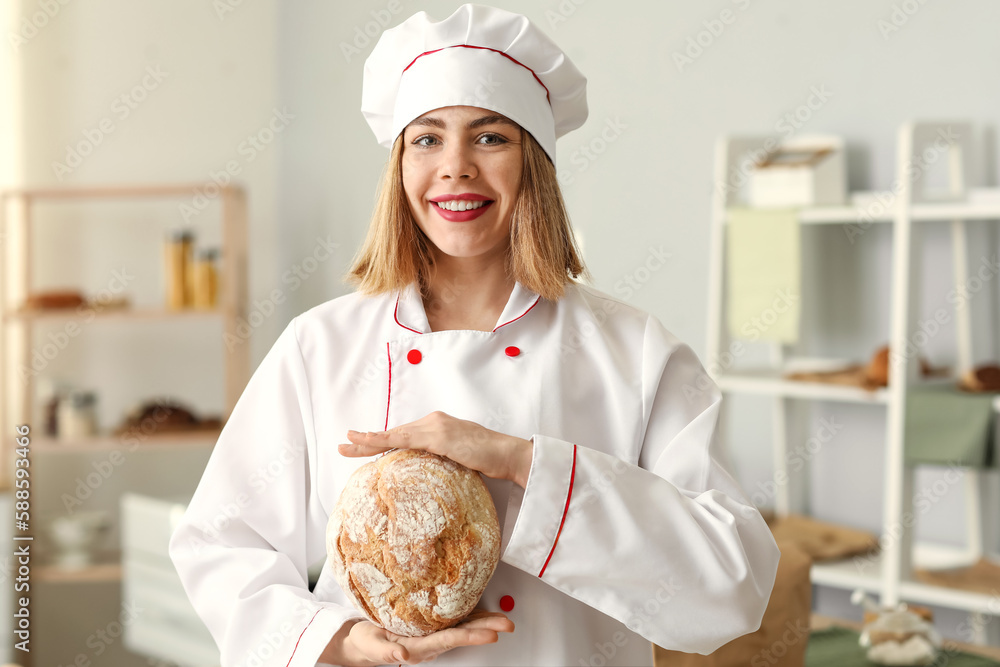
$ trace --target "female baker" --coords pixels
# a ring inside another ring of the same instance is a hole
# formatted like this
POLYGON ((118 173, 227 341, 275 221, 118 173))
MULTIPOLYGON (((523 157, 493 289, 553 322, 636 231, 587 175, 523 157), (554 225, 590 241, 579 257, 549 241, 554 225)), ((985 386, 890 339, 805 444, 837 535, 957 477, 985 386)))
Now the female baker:
POLYGON ((189 597, 221 649, 222 665, 414 664, 437 657, 435 665, 651 665, 654 644, 702 654, 758 627, 773 583, 779 554, 766 526, 721 461, 716 432, 721 396, 693 353, 653 316, 573 280, 585 275, 556 180, 555 139, 585 122, 585 79, 561 50, 523 16, 480 5, 465 5, 438 23, 421 11, 383 35, 365 64, 362 110, 380 143, 392 149, 369 234, 350 273, 359 290, 295 316, 256 370, 221 434, 195 494, 171 541, 170 552, 189 597), (327 519, 353 469, 390 448, 418 448, 447 456, 485 475, 502 527, 501 561, 475 612, 459 626, 419 638, 398 637, 375 626, 352 606, 326 566, 312 592, 307 587, 307 567, 324 559, 327 519))

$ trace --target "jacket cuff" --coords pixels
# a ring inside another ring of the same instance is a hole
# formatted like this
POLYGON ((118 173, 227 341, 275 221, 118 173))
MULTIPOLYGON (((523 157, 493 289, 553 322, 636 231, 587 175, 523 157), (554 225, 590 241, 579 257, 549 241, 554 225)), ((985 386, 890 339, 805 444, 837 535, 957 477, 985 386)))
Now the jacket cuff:
POLYGON ((316 611, 301 632, 293 646, 292 652, 287 663, 287 667, 312 667, 325 664, 318 661, 331 639, 347 621, 355 619, 368 620, 364 616, 350 611, 338 606, 324 606, 316 611))
POLYGON ((533 448, 532 460, 520 510, 509 541, 500 560, 540 578, 558 547, 559 536, 569 508, 575 474, 576 454, 576 445, 559 439, 536 434, 532 436, 533 448))

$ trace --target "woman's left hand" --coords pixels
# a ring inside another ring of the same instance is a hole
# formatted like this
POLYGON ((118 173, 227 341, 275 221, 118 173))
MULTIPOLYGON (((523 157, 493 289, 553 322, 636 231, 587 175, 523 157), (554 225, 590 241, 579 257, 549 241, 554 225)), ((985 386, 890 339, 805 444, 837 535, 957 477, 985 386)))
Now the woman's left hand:
POLYGON ((371 456, 393 449, 420 449, 445 457, 492 478, 507 479, 523 487, 526 485, 531 463, 533 446, 531 441, 490 430, 474 422, 458 419, 437 410, 416 421, 382 432, 367 432, 347 431, 349 443, 341 444, 338 449, 342 455, 353 457, 371 456))

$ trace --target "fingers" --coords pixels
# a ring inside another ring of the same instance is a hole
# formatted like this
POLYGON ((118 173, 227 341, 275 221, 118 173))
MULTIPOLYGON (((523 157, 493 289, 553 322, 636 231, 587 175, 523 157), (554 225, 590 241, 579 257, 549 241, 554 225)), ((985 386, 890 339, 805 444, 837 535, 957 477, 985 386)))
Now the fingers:
POLYGON ((385 635, 385 631, 371 623, 358 623, 356 629, 352 628, 351 636, 354 646, 366 659, 371 660, 376 664, 400 663, 406 660, 409 656, 405 648, 399 644, 388 640, 385 635))
POLYGON ((452 649, 464 646, 479 645, 498 642, 499 636, 496 632, 482 629, 468 630, 460 628, 449 628, 422 637, 408 638, 403 638, 399 640, 407 652, 406 660, 407 664, 416 664, 433 658, 452 649))
POLYGON ((391 431, 369 432, 360 432, 352 430, 347 430, 347 437, 352 442, 339 445, 339 451, 343 456, 354 457, 370 456, 388 451, 394 448, 407 447, 409 439, 391 431))
POLYGON ((513 632, 513 623, 501 614, 485 612, 480 616, 467 619, 457 626, 432 633, 422 637, 397 637, 397 641, 407 650, 406 664, 416 664, 433 658, 445 652, 458 647, 496 643, 499 639, 499 632, 513 632))
POLYGON ((393 447, 376 446, 363 444, 346 443, 339 445, 338 450, 341 455, 348 457, 364 457, 371 456, 388 451, 393 447))
POLYGON ((480 615, 471 615, 464 620, 456 627, 466 629, 483 629, 495 632, 513 632, 515 627, 514 623, 503 614, 495 612, 485 612, 480 615))

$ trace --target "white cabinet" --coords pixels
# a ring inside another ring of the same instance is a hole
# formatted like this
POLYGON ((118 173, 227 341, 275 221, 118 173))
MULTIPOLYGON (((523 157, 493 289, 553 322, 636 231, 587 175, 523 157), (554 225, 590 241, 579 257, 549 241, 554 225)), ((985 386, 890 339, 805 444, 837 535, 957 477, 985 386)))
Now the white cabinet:
POLYGON ((185 667, 209 667, 220 664, 219 652, 212 637, 191 604, 170 559, 168 549, 169 539, 187 507, 183 498, 161 499, 126 492, 121 499, 122 535, 122 598, 143 611, 133 622, 125 626, 124 640, 127 647, 136 653, 155 657, 185 667))

